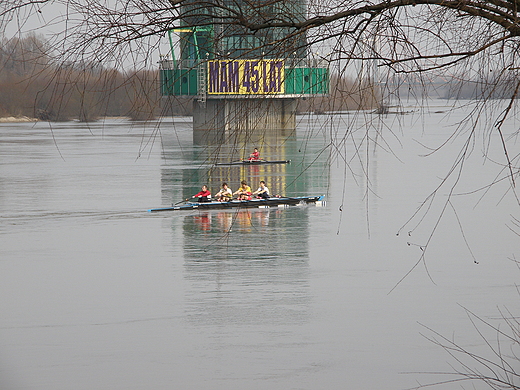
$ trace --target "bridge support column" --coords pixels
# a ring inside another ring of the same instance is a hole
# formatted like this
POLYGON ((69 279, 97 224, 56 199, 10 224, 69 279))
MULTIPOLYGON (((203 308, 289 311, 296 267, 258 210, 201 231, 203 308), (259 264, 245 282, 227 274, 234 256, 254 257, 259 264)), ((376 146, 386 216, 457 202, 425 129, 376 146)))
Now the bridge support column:
POLYGON ((195 144, 235 143, 239 145, 246 143, 260 145, 262 139, 266 133, 284 135, 292 133, 296 127, 296 108, 297 100, 292 98, 278 99, 274 98, 248 98, 244 99, 209 99, 202 105, 194 100, 193 121, 193 138, 195 144))

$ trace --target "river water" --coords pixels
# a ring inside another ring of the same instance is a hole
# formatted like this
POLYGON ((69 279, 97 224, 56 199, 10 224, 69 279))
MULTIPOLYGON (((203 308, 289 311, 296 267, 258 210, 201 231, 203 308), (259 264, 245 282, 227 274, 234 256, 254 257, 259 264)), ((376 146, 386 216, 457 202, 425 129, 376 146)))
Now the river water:
MULTIPOLYGON (((405 115, 342 114, 299 117, 297 133, 234 140, 226 145, 194 145, 190 118, 166 118, 145 124, 112 119, 90 124, 75 123, 0 124, 0 390, 231 389, 405 389, 447 378, 431 373, 453 371, 454 359, 429 339, 436 331, 468 349, 487 356, 486 347, 464 309, 499 325, 501 309, 518 313, 517 283, 520 272, 512 259, 519 258, 519 207, 505 179, 485 191, 476 191, 499 177, 506 177, 502 147, 492 127, 483 125, 471 140, 461 176, 455 173, 429 198, 451 168, 471 130, 453 127, 470 112, 468 107, 453 111, 448 102, 438 101, 422 107, 404 107, 405 115), (171 205, 193 194, 206 182, 215 193, 222 181, 228 181, 234 191, 243 178, 255 186, 264 178, 273 193, 292 195, 326 195, 327 206, 230 211, 147 213, 148 208, 171 205), (267 159, 291 159, 288 165, 254 167, 214 167, 211 162, 232 160, 256 146, 267 159), (457 130, 459 137, 448 139, 457 130)), ((502 127, 506 136, 518 130, 518 122, 510 121, 502 127)))

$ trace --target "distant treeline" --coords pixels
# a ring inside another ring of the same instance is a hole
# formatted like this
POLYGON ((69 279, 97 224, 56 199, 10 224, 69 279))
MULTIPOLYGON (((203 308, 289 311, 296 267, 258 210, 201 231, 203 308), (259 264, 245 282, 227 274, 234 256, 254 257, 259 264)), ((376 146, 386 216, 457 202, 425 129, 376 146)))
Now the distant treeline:
POLYGON ((103 116, 128 116, 136 120, 152 118, 160 113, 160 99, 157 93, 157 72, 149 71, 128 72, 123 73, 113 69, 106 69, 98 64, 74 61, 66 63, 55 61, 52 56, 52 49, 47 42, 36 36, 30 35, 23 38, 4 39, 0 40, 0 116, 23 116, 36 117, 43 120, 59 121, 73 119, 84 121, 91 121, 103 116))
MULTIPOLYGON (((42 120, 59 121, 78 119, 82 121, 93 121, 101 117, 129 117, 134 120, 148 120, 159 116, 176 115, 188 115, 192 113, 193 99, 183 99, 175 97, 160 97, 159 70, 121 71, 85 61, 58 62, 53 58, 52 47, 43 39, 33 34, 22 38, 0 39, 0 117, 13 116, 18 117, 22 116, 35 117, 42 120)), ((332 77, 330 96, 300 99, 298 106, 300 112, 313 112, 340 111, 361 108, 372 108, 377 105, 374 90, 370 87, 370 83, 357 83, 341 78, 332 77)))
POLYGON ((492 75, 485 79, 473 80, 461 82, 453 82, 449 84, 445 90, 444 98, 449 99, 475 99, 479 100, 494 99, 510 99, 517 94, 516 88, 520 81, 517 75, 510 75, 504 78, 502 74, 495 77, 492 75))

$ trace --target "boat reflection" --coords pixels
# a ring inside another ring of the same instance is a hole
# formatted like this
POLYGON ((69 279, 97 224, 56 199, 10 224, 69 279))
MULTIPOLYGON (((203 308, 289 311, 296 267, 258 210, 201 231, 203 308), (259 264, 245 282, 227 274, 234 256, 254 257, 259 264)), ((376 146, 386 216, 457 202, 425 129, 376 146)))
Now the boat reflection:
POLYGON ((225 259, 244 259, 244 254, 248 258, 257 259, 306 259, 308 255, 308 228, 309 209, 315 206, 280 208, 253 209, 236 209, 197 211, 183 217, 182 228, 185 245, 185 261, 208 262, 222 260, 225 252, 225 259))
POLYGON ((261 325, 278 324, 294 325, 307 322, 309 317, 309 306, 311 301, 309 273, 308 221, 310 207, 294 207, 283 209, 214 210, 194 213, 183 217, 182 227, 184 242, 184 282, 186 318, 197 326, 237 323, 261 325))
MULTIPOLYGON (((233 208, 235 209, 213 210, 202 210, 184 217, 184 232, 196 234, 201 231, 210 231, 214 233, 228 233, 232 231, 238 231, 243 232, 254 231, 258 233, 258 229, 270 227, 269 223, 271 215, 280 218, 284 211, 282 208, 233 208)), ((274 222, 276 227, 280 222, 274 222)))
POLYGON ((195 225, 198 229, 200 231, 211 231, 211 227, 212 219, 211 213, 206 212, 202 212, 197 215, 193 215, 193 221, 195 225))

